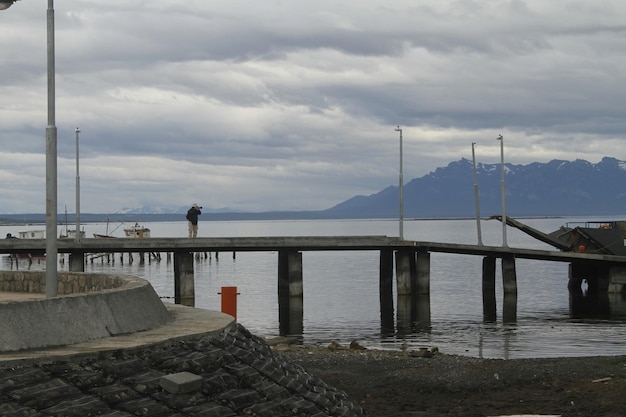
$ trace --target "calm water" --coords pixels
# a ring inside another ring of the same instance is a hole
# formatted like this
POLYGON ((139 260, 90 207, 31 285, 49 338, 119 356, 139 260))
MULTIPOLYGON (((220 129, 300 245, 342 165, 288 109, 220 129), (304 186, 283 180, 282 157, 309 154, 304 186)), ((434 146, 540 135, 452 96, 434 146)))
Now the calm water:
MULTIPOLYGON (((568 290, 568 264, 555 262, 517 260, 518 297, 517 320, 515 324, 502 323, 501 312, 502 293, 499 260, 497 264, 498 321, 494 323, 483 323, 481 284, 482 257, 432 253, 431 258, 431 288, 430 323, 413 331, 403 326, 390 334, 381 334, 378 285, 379 252, 303 252, 304 288, 302 341, 308 344, 326 344, 333 340, 346 344, 355 339, 365 346, 389 349, 428 347, 437 347, 444 353, 496 358, 543 357, 626 354, 626 303, 620 299, 611 300, 611 316, 599 318, 571 317, 568 290)), ((257 335, 270 337, 279 335, 277 291, 277 252, 239 252, 234 260, 231 252, 196 261, 196 307, 214 310, 222 308, 219 293, 222 286, 238 286, 238 321, 257 335)), ((312 235, 398 235, 397 220, 345 221, 255 221, 213 222, 204 220, 198 233, 202 237, 312 235)), ((444 242, 477 243, 476 220, 404 220, 404 235, 406 239, 444 242)), ((120 263, 118 254, 112 266, 97 259, 86 266, 86 272, 112 271, 136 275, 148 279, 165 302, 173 302, 173 263, 163 260, 139 265, 138 261, 120 263)), ((153 237, 186 237, 186 222, 147 223, 153 237)), ((507 228, 508 246, 543 249, 553 249, 512 228, 507 228)), ((494 220, 481 222, 483 242, 488 245, 502 245, 502 224, 494 220)), ((523 222, 545 232, 553 231, 566 222, 589 219, 528 219, 523 222)), ((28 226, 0 227, 2 234, 45 228, 45 224, 28 226)), ((87 236, 106 232, 106 224, 85 224, 87 236)), ((110 224, 109 231, 118 227, 112 234, 121 237, 123 228, 131 225, 110 224)), ((45 262, 35 262, 30 269, 43 269, 45 262)), ((1 268, 10 269, 8 259, 4 256, 1 268)))

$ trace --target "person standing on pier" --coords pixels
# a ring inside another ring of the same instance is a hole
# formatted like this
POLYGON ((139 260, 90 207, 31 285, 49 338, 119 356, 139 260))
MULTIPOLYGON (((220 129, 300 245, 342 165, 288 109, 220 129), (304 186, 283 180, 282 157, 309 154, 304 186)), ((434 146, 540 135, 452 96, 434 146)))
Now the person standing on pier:
POLYGON ((188 221, 188 228, 189 238, 196 238, 198 230, 198 215, 200 215, 202 207, 199 207, 195 202, 187 213, 186 217, 188 221))

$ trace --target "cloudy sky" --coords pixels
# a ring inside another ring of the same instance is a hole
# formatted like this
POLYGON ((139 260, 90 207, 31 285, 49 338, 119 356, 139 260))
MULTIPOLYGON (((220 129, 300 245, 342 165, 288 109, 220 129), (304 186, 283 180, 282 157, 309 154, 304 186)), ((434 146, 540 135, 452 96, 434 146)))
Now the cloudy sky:
MULTIPOLYGON (((471 159, 471 143, 475 141, 477 162, 500 163, 499 134, 504 136, 506 162, 524 164, 555 159, 599 161, 604 155, 626 160, 626 2, 619 0, 364 0, 355 1, 311 0, 58 0, 54 3, 56 31, 56 125, 58 129, 58 209, 74 213, 76 172, 75 127, 80 127, 81 212, 104 213, 127 207, 180 207, 196 202, 207 208, 228 208, 247 211, 326 209, 355 195, 369 195, 399 181, 399 133, 393 130, 398 124, 403 130, 404 182, 464 157, 471 159)), ((46 0, 20 0, 0 15, 0 213, 45 212, 46 56, 46 0)))

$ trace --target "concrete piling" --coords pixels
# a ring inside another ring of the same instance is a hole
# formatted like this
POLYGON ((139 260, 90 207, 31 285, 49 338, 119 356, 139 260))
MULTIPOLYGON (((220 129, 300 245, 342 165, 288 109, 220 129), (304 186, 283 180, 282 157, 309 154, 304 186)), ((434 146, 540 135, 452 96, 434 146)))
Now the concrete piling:
POLYGON ((85 258, 83 253, 71 253, 69 256, 69 271, 72 272, 84 272, 84 266, 85 258))
POLYGON ((384 249, 380 251, 379 268, 379 294, 381 317, 381 326, 384 332, 392 332, 394 328, 394 314, 393 291, 393 250, 389 249, 384 249))
POLYGON ((302 298, 303 294, 303 289, 302 278, 303 274, 302 265, 302 253, 297 251, 289 250, 279 250, 278 271, 278 290, 279 296, 299 297, 302 298))
POLYGON ((430 253, 425 251, 417 251, 416 266, 416 283, 417 281, 416 293, 421 295, 430 294, 430 253))
POLYGON ((189 252, 175 252, 174 255, 175 303, 193 307, 195 306, 195 293, 194 270, 194 262, 193 253, 189 252))
POLYGON ((496 268, 496 257, 484 257, 482 263, 482 283, 483 305, 483 320, 486 322, 495 322, 497 313, 496 304, 496 290, 495 286, 496 268))
POLYGON ((395 254, 396 256, 396 275, 397 295, 411 295, 412 291, 411 278, 412 278, 411 269, 411 257, 415 258, 415 252, 408 250, 397 250, 395 254))
POLYGON ((506 256, 502 258, 502 268, 503 290, 505 295, 517 295, 517 284, 516 275, 515 258, 510 256, 506 256))
POLYGON ((278 291, 279 313, 279 325, 281 334, 295 334, 286 332, 297 332, 300 328, 300 334, 303 327, 303 281, 302 253, 294 250, 281 249, 278 253, 278 291))

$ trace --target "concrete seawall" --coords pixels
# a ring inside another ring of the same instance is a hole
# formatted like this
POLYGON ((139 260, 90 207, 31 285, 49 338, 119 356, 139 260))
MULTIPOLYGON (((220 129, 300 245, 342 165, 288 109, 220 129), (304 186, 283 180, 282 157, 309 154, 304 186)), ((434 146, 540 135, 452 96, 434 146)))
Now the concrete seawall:
MULTIPOLYGON (((132 276, 104 274, 59 273, 59 296, 51 298, 42 298, 25 301, 0 301, 0 351, 10 351, 67 345, 110 336, 121 335, 150 329, 163 325, 171 319, 170 315, 162 302, 148 281, 132 276)), ((1 271, 0 276, 0 290, 7 292, 34 293, 45 293, 45 272, 23 272, 1 271)))

